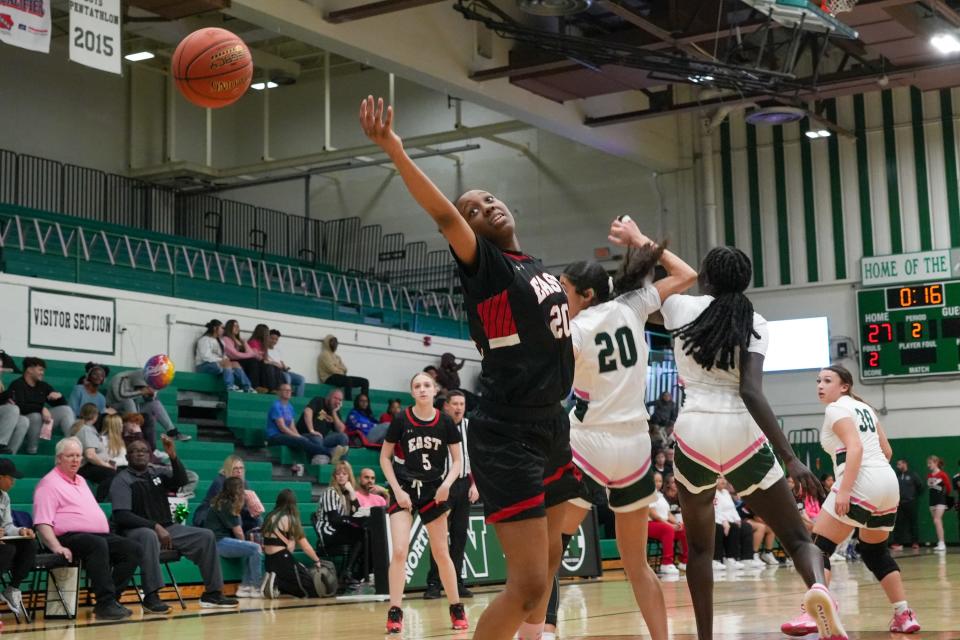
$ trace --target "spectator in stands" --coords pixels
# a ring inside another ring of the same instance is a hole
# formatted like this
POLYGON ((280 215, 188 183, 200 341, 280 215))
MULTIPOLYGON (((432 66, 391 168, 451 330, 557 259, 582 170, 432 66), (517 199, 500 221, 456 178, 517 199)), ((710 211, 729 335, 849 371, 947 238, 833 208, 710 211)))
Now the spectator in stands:
POLYGON ((198 565, 206 589, 199 600, 202 608, 220 608, 237 606, 237 600, 222 595, 223 581, 213 532, 208 529, 193 527, 173 522, 167 494, 177 491, 188 482, 187 471, 177 455, 175 441, 167 436, 162 436, 163 445, 171 462, 171 469, 150 466, 150 449, 143 440, 134 440, 127 445, 128 465, 116 475, 112 483, 110 493, 113 521, 118 532, 137 543, 142 548, 141 567, 144 611, 151 613, 167 613, 170 609, 159 597, 159 591, 164 585, 160 561, 160 549, 175 549, 198 565))
POLYGON ((660 473, 654 472, 654 483, 656 491, 656 501, 649 507, 648 535, 650 539, 660 541, 662 550, 660 574, 667 576, 678 576, 681 569, 685 570, 685 564, 687 560, 687 544, 685 530, 681 521, 677 519, 671 511, 671 506, 661 491, 663 487, 663 477, 660 473), (679 568, 674 564, 675 552, 675 544, 678 540, 681 545, 680 563, 679 568))
POLYGON ((441 355, 440 367, 437 371, 437 381, 441 389, 450 390, 457 390, 461 389, 459 371, 464 365, 464 360, 457 364, 455 355, 451 353, 445 353, 441 355))
POLYGON ((673 467, 666 464, 666 455, 663 449, 659 449, 654 456, 653 467, 655 472, 661 474, 661 476, 665 477, 673 474, 673 467))
POLYGON ((664 391, 657 400, 647 403, 647 408, 650 413, 649 424, 654 431, 658 434, 663 441, 667 441, 672 432, 674 424, 677 418, 679 409, 677 405, 673 400, 670 391, 664 391))
POLYGON ((896 464, 899 487, 899 502, 897 516, 894 529, 891 548, 895 550, 901 550, 904 544, 909 544, 915 549, 919 549, 918 500, 925 486, 918 474, 910 470, 908 462, 904 459, 899 459, 896 464))
MULTIPOLYGON (((160 425, 169 437, 178 441, 189 441, 191 436, 179 432, 163 405, 157 398, 157 391, 150 387, 142 369, 138 368, 117 374, 111 377, 106 399, 109 406, 121 413, 139 412, 145 416, 145 421, 153 421, 160 425)), ((152 449, 154 443, 148 442, 152 449)))
MULTIPOLYGON (((126 448, 123 436, 123 420, 118 414, 104 416, 100 436, 101 444, 105 450, 108 461, 112 463, 114 469, 118 469, 122 467, 126 466, 126 448)), ((139 414, 133 414, 139 416, 139 414)))
POLYGON ((333 555, 332 551, 339 551, 336 547, 344 547, 348 549, 347 560, 342 570, 341 581, 346 583, 352 582, 355 569, 363 551, 365 534, 365 520, 357 516, 361 507, 355 488, 357 484, 350 463, 341 460, 337 464, 329 487, 320 494, 314 518, 314 524, 318 537, 318 550, 323 550, 325 556, 333 555))
POLYGON ((263 358, 259 351, 252 349, 241 336, 241 331, 237 320, 231 318, 225 325, 222 340, 223 348, 227 358, 240 366, 257 392, 262 393, 268 391, 263 382, 263 358))
POLYGON ((363 468, 360 473, 358 480, 356 495, 361 507, 371 508, 374 507, 387 507, 387 499, 389 495, 388 491, 384 488, 377 485, 375 471, 370 468, 363 468))
POLYGON ((428 365, 421 370, 431 376, 438 385, 439 387, 439 371, 437 367, 432 365, 428 365))
POLYGON ((112 534, 106 517, 83 478, 77 474, 83 459, 81 441, 69 436, 56 444, 56 466, 37 484, 33 499, 33 518, 38 535, 45 546, 53 553, 61 555, 69 562, 82 561, 96 598, 94 613, 100 620, 117 620, 130 616, 132 612, 119 604, 119 597, 133 575, 142 555, 142 548, 136 541, 112 534))
POLYGON ((109 457, 95 425, 99 417, 98 407, 91 403, 82 405, 80 412, 80 418, 73 426, 70 435, 75 437, 81 442, 83 453, 83 462, 78 471, 79 475, 97 486, 96 497, 98 502, 106 499, 109 491, 111 482, 116 474, 116 468, 109 462, 109 457))
POLYGON ((262 323, 255 326, 250 338, 247 342, 247 347, 259 355, 261 362, 261 385, 272 392, 278 388, 281 382, 285 381, 282 370, 273 362, 270 360, 268 352, 269 344, 269 329, 267 325, 262 323))
POLYGON ((259 544, 246 540, 241 522, 240 513, 245 506, 244 481, 239 477, 229 477, 223 482, 221 491, 213 497, 205 521, 204 526, 215 534, 217 551, 222 558, 242 558, 244 565, 241 582, 236 594, 238 598, 256 598, 262 596, 261 591, 263 555, 259 544))
POLYGON ((399 399, 389 399, 387 410, 379 417, 379 423, 389 425, 393 420, 393 418, 403 410, 402 401, 399 399))
POLYGON ((202 502, 194 512, 193 522, 194 526, 205 526, 205 518, 213 500, 222 490, 226 480, 230 478, 237 478, 242 481, 245 497, 245 503, 240 512, 241 525, 245 535, 257 528, 261 527, 264 510, 262 503, 254 491, 250 489, 245 479, 245 466, 244 461, 239 455, 231 454, 226 458, 220 471, 211 484, 202 502))
MULTIPOLYGON (((20 409, 11 399, 5 403, 0 403, 0 453, 7 454, 16 454, 19 450, 27 433, 29 426, 28 420, 20 414, 20 409)), ((5 390, 1 379, 0 381, 0 395, 5 390)))
POLYGON ((341 458, 346 451, 339 451, 341 447, 336 447, 337 451, 332 451, 326 447, 321 438, 312 438, 298 432, 294 419, 294 408, 289 404, 289 400, 292 395, 292 389, 289 384, 283 383, 277 392, 278 399, 274 401, 268 413, 265 434, 269 446, 285 446, 291 449, 304 451, 313 461, 318 456, 327 456, 331 461, 334 453, 338 453, 341 458))
POLYGON ((365 442, 376 444, 382 443, 389 427, 388 425, 378 423, 370 408, 369 396, 360 393, 354 401, 354 407, 348 415, 346 420, 347 434, 362 433, 365 442))
POLYGON ((224 331, 222 323, 218 320, 214 319, 205 324, 206 332, 198 339, 195 350, 195 368, 196 372, 222 375, 227 391, 235 391, 254 392, 251 382, 239 364, 226 357, 222 339, 224 331))
POLYGON ((317 368, 319 380, 325 384, 344 388, 346 399, 351 400, 353 388, 360 387, 362 393, 369 396, 369 381, 365 378, 346 375, 348 370, 344 362, 336 352, 339 343, 336 337, 328 334, 323 340, 321 353, 318 360, 317 368))
POLYGON ((116 409, 107 406, 106 396, 99 390, 109 372, 108 368, 88 361, 85 367, 86 374, 73 389, 68 402, 75 415, 79 416, 81 407, 89 403, 95 405, 99 414, 116 414, 116 409))
POLYGON ((716 531, 714 557, 714 568, 718 570, 737 570, 747 568, 740 560, 752 556, 752 543, 753 533, 749 523, 743 522, 737 510, 730 490, 730 486, 721 475, 717 481, 717 486, 714 500, 716 531))
POLYGON ((269 362, 280 368, 285 381, 292 386, 294 396, 301 397, 305 395, 305 377, 292 371, 283 359, 283 355, 278 345, 279 340, 281 336, 281 332, 276 329, 270 329, 268 341, 268 353, 269 362))
POLYGON ((61 394, 43 380, 45 374, 46 364, 43 359, 27 356, 23 361, 23 375, 12 382, 7 390, 0 394, 0 405, 5 404, 12 400, 18 407, 21 415, 28 419, 28 427, 25 437, 27 454, 36 454, 42 429, 47 430, 57 427, 64 435, 68 434, 75 420, 75 415, 61 394))
POLYGON ((754 567, 771 566, 778 566, 779 562, 773 554, 773 547, 776 537, 772 528, 753 512, 749 508, 745 501, 737 497, 734 501, 742 522, 748 523, 753 531, 753 554, 749 564, 754 567))
POLYGON ((276 598, 281 594, 287 594, 300 598, 319 597, 308 569, 294 558, 293 551, 298 546, 318 568, 321 562, 305 535, 295 495, 291 489, 283 489, 277 496, 275 508, 265 518, 263 529, 263 548, 265 556, 266 575, 262 587, 263 597, 276 598))
POLYGON ((17 479, 22 478, 23 474, 17 470, 12 460, 0 458, 0 523, 4 536, 21 536, 25 539, 9 539, 0 544, 0 574, 9 574, 8 586, 0 593, 0 598, 18 618, 24 611, 22 596, 19 586, 33 570, 37 548, 33 529, 26 527, 19 527, 13 523, 9 492, 17 479))
POLYGON ((321 443, 331 457, 330 462, 334 464, 347 454, 349 441, 346 431, 346 425, 341 419, 339 413, 344 400, 344 393, 339 389, 332 389, 325 397, 315 396, 304 409, 297 423, 297 429, 299 433, 316 442, 321 443))

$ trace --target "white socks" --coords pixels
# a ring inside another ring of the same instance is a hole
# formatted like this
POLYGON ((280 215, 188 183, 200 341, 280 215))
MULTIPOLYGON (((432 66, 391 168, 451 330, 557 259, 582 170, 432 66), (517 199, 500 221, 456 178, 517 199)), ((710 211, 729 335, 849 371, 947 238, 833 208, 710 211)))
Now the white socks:
POLYGON ((895 614, 901 614, 909 608, 906 600, 900 601, 893 603, 894 611, 895 609, 895 614))
POLYGON ((533 624, 525 622, 519 626, 517 636, 518 640, 544 640, 544 622, 533 624))

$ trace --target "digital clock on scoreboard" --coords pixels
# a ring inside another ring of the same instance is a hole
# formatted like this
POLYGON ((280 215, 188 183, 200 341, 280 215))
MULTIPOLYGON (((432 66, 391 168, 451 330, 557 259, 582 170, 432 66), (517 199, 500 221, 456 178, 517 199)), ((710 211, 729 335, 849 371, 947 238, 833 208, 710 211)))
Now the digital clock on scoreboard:
POLYGON ((857 291, 858 313, 860 325, 860 346, 861 374, 863 379, 914 376, 960 374, 960 281, 909 284, 857 291))

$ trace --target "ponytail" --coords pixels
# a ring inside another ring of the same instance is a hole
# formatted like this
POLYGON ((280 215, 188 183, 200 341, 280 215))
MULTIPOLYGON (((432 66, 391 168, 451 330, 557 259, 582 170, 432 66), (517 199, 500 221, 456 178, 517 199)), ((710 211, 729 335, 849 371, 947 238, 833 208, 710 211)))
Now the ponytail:
POLYGON ((870 405, 859 396, 853 392, 853 385, 854 387, 853 377, 850 371, 841 365, 833 364, 823 368, 827 370, 834 372, 840 379, 842 383, 848 386, 848 389, 845 395, 847 395, 855 400, 870 405))

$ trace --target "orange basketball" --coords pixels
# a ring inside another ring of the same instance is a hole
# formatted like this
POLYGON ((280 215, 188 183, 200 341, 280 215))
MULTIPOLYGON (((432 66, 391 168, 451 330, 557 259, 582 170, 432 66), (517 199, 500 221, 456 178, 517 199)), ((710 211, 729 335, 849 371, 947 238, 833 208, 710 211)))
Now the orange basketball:
POLYGON ((251 82, 253 71, 253 62, 249 49, 241 39, 229 31, 218 28, 204 28, 194 32, 182 40, 175 50, 171 64, 172 71, 177 87, 186 99, 197 106, 208 108, 220 108, 236 102, 247 90, 251 82))

